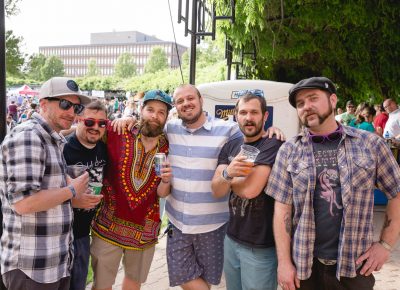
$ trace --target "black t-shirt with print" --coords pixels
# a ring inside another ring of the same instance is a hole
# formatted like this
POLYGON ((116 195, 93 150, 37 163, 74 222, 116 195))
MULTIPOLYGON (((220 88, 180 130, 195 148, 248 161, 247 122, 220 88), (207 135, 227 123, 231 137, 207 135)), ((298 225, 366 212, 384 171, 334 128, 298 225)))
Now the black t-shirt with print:
MULTIPOLYGON (((238 196, 233 192, 230 193, 229 206, 230 216, 227 229, 227 235, 232 239, 239 243, 250 247, 259 248, 266 248, 275 246, 272 228, 272 222, 274 206, 274 199, 266 194, 262 190, 258 196, 252 199, 245 199, 238 196)), ((271 166, 274 164, 276 155, 282 142, 274 138, 271 139, 267 138, 262 138, 254 142, 246 144, 259 148, 260 152, 255 161, 255 166, 260 165, 267 165, 271 166)), ((225 144, 222 149, 219 156, 218 164, 229 164, 240 151, 243 143, 243 138, 237 138, 225 144)), ((268 182, 265 179, 265 184, 268 182)))
MULTIPOLYGON (((80 164, 88 166, 89 182, 102 182, 104 167, 107 161, 107 152, 106 145, 101 141, 98 142, 94 148, 90 149, 86 148, 80 143, 75 134, 72 134, 67 137, 67 143, 64 148, 63 154, 67 164, 68 165, 80 164)), ((89 235, 91 222, 95 213, 95 209, 89 210, 74 208, 74 215, 73 230, 75 239, 81 238, 89 235)))
POLYGON ((337 150, 340 140, 332 141, 331 142, 326 140, 323 144, 313 143, 313 148, 317 175, 316 186, 313 199, 314 207, 315 223, 316 237, 314 249, 314 256, 320 258, 337 260, 339 236, 343 212, 342 200, 338 167, 337 162, 337 150))

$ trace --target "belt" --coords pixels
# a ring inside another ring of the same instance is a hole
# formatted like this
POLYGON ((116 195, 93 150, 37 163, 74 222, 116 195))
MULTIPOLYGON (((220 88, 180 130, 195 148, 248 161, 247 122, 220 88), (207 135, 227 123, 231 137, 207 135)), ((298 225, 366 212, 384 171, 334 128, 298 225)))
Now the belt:
POLYGON ((323 264, 327 266, 329 266, 336 265, 337 264, 337 260, 333 260, 318 258, 318 261, 323 264))

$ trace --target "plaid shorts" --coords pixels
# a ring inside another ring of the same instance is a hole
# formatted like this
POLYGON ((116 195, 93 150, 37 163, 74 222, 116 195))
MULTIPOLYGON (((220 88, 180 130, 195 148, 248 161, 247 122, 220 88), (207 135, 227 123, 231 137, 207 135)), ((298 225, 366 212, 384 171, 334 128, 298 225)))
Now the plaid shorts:
POLYGON ((198 278, 201 278, 209 284, 218 285, 221 279, 223 267, 223 242, 226 232, 226 224, 216 230, 207 233, 195 234, 184 234, 170 223, 167 241, 167 259, 169 278, 171 287, 178 286, 198 278))

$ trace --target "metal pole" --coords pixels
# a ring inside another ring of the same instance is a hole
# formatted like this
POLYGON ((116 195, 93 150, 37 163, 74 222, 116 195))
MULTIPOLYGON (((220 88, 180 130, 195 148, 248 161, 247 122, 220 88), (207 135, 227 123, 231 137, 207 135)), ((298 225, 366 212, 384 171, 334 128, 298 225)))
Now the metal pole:
POLYGON ((0 143, 2 142, 5 136, 7 131, 6 126, 6 98, 7 100, 6 93, 6 76, 5 53, 5 17, 4 0, 0 0, 0 58, 0 143))
POLYGON ((195 83, 196 60, 196 43, 197 35, 196 37, 197 27, 197 0, 192 0, 192 12, 191 39, 191 43, 190 64, 190 71, 189 80, 190 84, 194 85, 195 83))

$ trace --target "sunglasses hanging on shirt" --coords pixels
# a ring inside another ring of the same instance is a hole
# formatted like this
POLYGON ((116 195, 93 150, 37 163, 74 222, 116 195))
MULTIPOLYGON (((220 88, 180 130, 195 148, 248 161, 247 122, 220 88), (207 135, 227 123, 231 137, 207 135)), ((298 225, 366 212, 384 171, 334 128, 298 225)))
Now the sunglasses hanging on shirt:
POLYGON ((329 134, 323 135, 316 135, 309 132, 309 137, 313 143, 325 143, 323 142, 328 141, 332 142, 337 140, 341 138, 343 134, 343 130, 342 126, 339 126, 335 131, 329 134))

